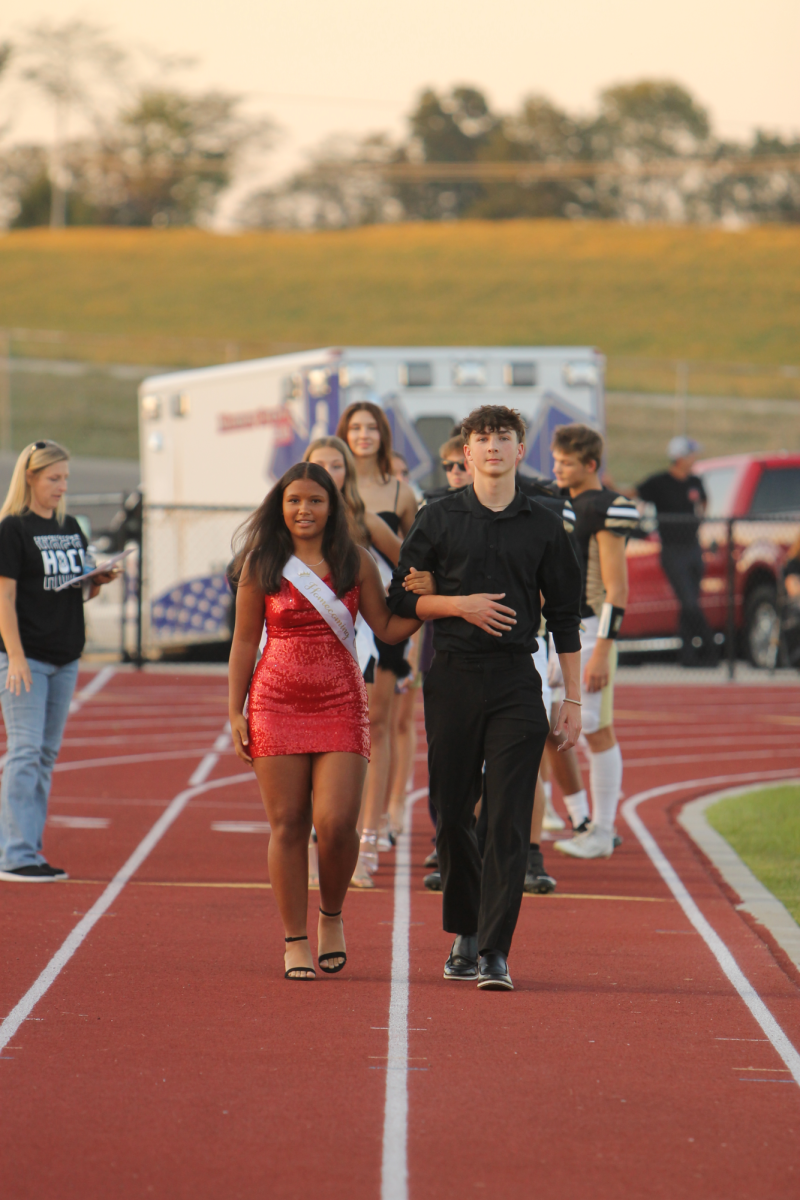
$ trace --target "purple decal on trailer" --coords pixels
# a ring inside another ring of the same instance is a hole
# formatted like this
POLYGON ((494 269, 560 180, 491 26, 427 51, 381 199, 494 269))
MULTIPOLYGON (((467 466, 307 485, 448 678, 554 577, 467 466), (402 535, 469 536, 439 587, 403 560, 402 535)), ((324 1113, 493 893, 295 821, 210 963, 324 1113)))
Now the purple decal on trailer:
POLYGON ((535 421, 529 427, 527 433, 527 451, 520 468, 522 475, 542 476, 550 480, 553 476, 553 464, 550 448, 553 432, 557 426, 577 422, 594 424, 587 419, 586 413, 574 407, 556 393, 546 392, 542 397, 541 408, 535 421))

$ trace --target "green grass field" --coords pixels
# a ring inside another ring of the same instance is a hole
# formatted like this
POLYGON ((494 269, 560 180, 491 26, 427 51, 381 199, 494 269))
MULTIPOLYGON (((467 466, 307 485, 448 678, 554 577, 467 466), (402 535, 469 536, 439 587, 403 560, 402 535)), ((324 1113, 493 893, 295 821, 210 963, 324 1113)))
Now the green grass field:
MULTIPOLYGON (((266 232, 224 237, 195 230, 120 230, 92 229, 19 231, 0 237, 0 329, 64 331, 60 342, 18 335, 11 344, 14 355, 111 363, 196 365, 330 344, 591 344, 609 356, 608 387, 614 391, 670 393, 675 385, 674 358, 693 360, 689 391, 706 395, 800 399, 800 371, 780 374, 776 367, 800 362, 800 227, 761 227, 734 233, 693 227, 639 227, 589 222, 524 221, 381 226, 341 232, 309 233, 266 232), (711 366, 713 362, 754 364, 749 375, 711 366)), ((128 457, 137 454, 135 379, 111 378, 100 369, 73 376, 39 372, 32 363, 11 375, 14 447, 44 434, 65 441, 75 453, 128 457)), ((678 428, 671 410, 630 406, 619 395, 608 398, 609 467, 617 482, 634 482, 661 463, 665 443, 678 428)), ((800 411, 764 417, 689 408, 688 430, 713 455, 753 449, 800 449, 800 411)))
POLYGON ((783 787, 755 791, 723 800, 706 810, 707 820, 729 843, 762 883, 782 902, 795 919, 800 923, 800 786, 788 785, 783 787))
POLYGON ((220 236, 193 230, 37 230, 13 232, 0 239, 0 326, 132 335, 179 335, 296 345, 357 344, 592 344, 609 354, 778 364, 795 363, 800 355, 800 228, 775 226, 732 232, 713 229, 547 221, 379 226, 339 232, 270 232, 220 236))

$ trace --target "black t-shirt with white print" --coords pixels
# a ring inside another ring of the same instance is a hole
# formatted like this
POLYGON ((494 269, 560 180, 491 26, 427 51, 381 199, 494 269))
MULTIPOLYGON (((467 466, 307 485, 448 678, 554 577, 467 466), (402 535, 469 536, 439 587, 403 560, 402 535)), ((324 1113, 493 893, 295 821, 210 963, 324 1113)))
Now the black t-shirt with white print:
MULTIPOLYGON (((79 658, 85 644, 85 633, 82 589, 80 584, 61 591, 54 590, 85 572, 87 541, 74 517, 67 515, 61 525, 54 516, 50 520, 28 511, 22 515, 7 515, 0 524, 0 576, 17 580, 16 609, 21 640, 26 657, 60 666, 79 658)), ((0 638, 0 649, 6 650, 0 638)))

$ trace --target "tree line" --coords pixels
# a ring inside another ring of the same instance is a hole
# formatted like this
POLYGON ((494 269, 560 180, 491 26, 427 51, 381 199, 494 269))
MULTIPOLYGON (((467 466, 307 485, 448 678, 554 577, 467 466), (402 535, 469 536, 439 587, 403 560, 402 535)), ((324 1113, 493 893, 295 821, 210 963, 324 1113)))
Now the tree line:
POLYGON ((340 227, 395 220, 550 218, 696 222, 800 221, 800 139, 786 139, 758 130, 745 144, 725 140, 714 132, 707 109, 686 89, 675 82, 647 80, 610 87, 600 93, 596 111, 584 116, 566 111, 544 96, 529 95, 514 113, 494 111, 480 88, 461 85, 444 92, 425 89, 409 115, 407 136, 396 141, 384 133, 358 140, 335 138, 318 148, 306 166, 280 185, 254 194, 244 206, 242 220, 256 226, 340 227), (419 163, 510 164, 574 164, 581 167, 581 177, 549 180, 479 179, 406 181, 395 167, 419 163), (679 169, 667 176, 646 170, 669 160, 679 169), (599 168, 613 164, 631 173, 605 173, 599 168), (735 170, 714 170, 732 158, 738 161, 735 170))
MULTIPOLYGON (((529 95, 512 113, 494 110, 484 92, 474 85, 422 91, 409 112, 404 136, 330 137, 309 154, 307 164, 278 185, 254 191, 242 204, 237 217, 242 227, 335 228, 402 220, 550 218, 725 223, 800 220, 800 141, 757 130, 746 142, 732 142, 715 133, 707 110, 687 89, 672 81, 644 80, 605 88, 591 114, 571 113, 542 95, 529 95), (575 166, 574 175, 544 179, 496 169, 495 164, 575 166), (461 164, 467 178, 436 178, 436 164, 461 164), (417 164, 430 165, 425 178, 413 178, 417 164), (482 164, 503 176, 488 179, 482 164)), ((0 86, 38 92, 50 105, 55 123, 52 144, 12 145, 0 150, 0 223, 14 227, 49 225, 187 226, 211 221, 223 190, 246 177, 252 154, 265 152, 275 140, 276 127, 270 119, 245 116, 242 97, 222 90, 195 92, 174 85, 176 61, 154 55, 146 72, 98 26, 76 21, 33 26, 17 44, 0 46, 0 86), (79 115, 85 132, 72 137, 69 127, 79 115)), ((0 139, 11 131, 0 115, 0 139)))

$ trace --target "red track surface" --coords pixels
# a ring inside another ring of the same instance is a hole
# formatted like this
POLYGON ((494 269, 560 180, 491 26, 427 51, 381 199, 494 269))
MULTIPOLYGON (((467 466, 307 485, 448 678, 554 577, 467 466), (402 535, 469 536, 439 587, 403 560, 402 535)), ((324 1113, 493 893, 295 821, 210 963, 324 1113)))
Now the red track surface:
MULTIPOLYGON (((250 776, 194 797, 12 1038, 0 1061, 4 1096, 0 1141, 2 1191, 5 1200, 134 1198, 379 1197, 394 913, 391 855, 373 893, 351 892, 345 909, 350 960, 344 974, 302 988, 282 981, 282 932, 266 881, 266 836, 213 831, 212 822, 265 820, 250 776)), ((440 928, 440 898, 423 890, 421 862, 431 842, 424 800, 414 811, 410 963, 408 1169, 411 1200, 480 1195, 558 1200, 795 1198, 800 1094, 781 1061, 623 821, 624 844, 611 860, 582 864, 546 854, 560 885, 555 898, 525 898, 511 959, 514 994, 488 993, 440 979, 450 941, 440 928)), ((107 819, 108 828, 49 827, 45 852, 72 875, 70 883, 46 887, 0 884, 1 1016, 9 1013, 210 750, 225 721, 224 681, 217 677, 119 674, 70 721, 53 791, 51 817, 107 819)), ((757 772, 800 771, 800 695, 785 688, 622 688, 617 694, 627 796, 665 783, 757 772)), ((701 785, 643 803, 638 813, 795 1047, 800 1047, 800 993, 795 972, 744 917, 674 821, 676 807, 718 785, 701 785)), ((215 765, 209 781, 240 775, 238 761, 227 753, 215 765)))

